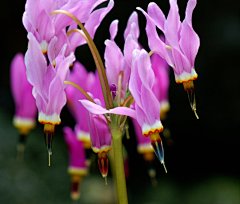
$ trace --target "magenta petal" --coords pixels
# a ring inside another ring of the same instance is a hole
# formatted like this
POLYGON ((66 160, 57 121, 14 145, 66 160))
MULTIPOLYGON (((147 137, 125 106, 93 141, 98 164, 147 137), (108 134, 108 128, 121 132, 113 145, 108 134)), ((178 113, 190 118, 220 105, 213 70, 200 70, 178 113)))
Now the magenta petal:
POLYGON ((176 69, 174 69, 174 72, 178 75, 179 75, 183 72, 185 71, 186 72, 191 73, 191 68, 192 68, 190 63, 186 57, 187 56, 185 56, 180 52, 174 48, 173 47, 172 52, 175 63, 176 69))
POLYGON ((131 15, 128 20, 127 26, 124 32, 124 37, 125 41, 127 37, 130 33, 133 35, 134 35, 134 39, 138 39, 140 31, 139 32, 138 16, 137 12, 134 11, 131 15), (135 23, 134 27, 134 31, 131 33, 133 23, 134 25, 135 23))
POLYGON ((137 42, 133 39, 132 34, 129 34, 126 39, 125 41, 124 48, 124 57, 129 67, 131 67, 132 61, 132 56, 133 50, 138 49, 140 49, 138 42, 137 42))
POLYGON ((105 60, 106 72, 108 79, 109 84, 115 84, 117 87, 118 81, 118 77, 121 70, 124 65, 124 60, 123 55, 120 49, 116 44, 115 42, 110 40, 106 40, 105 42, 106 48, 104 56, 105 60))
POLYGON ((194 64, 195 58, 197 54, 200 44, 200 40, 197 34, 196 33, 190 25, 185 22, 183 22, 182 26, 180 43, 181 48, 185 55, 188 59, 191 64, 192 67, 194 67, 194 64))
POLYGON ((55 31, 55 29, 51 19, 49 15, 48 16, 45 10, 42 10, 42 11, 38 17, 40 19, 41 19, 38 24, 38 32, 41 37, 41 41, 44 40, 46 40, 48 43, 54 35, 55 31))
POLYGON ((32 85, 28 82, 26 74, 26 70, 24 62, 24 58, 22 54, 18 53, 14 58, 12 61, 11 66, 11 81, 10 79, 11 85, 11 89, 13 96, 15 104, 15 117, 19 117, 23 119, 35 119, 37 112, 36 103, 34 98, 32 94, 32 85))
POLYGON ((151 89, 153 86, 155 80, 155 76, 151 66, 151 63, 150 58, 147 52, 143 49, 142 49, 139 55, 138 62, 138 68, 139 76, 141 80, 143 85, 148 88, 151 89))
POLYGON ((118 20, 114 20, 111 24, 110 27, 109 32, 110 30, 110 37, 111 35, 110 39, 113 41, 115 38, 117 34, 118 30, 118 25, 119 21, 118 20))
POLYGON ((134 110, 129 108, 123 107, 118 107, 113 109, 107 110, 105 109, 101 106, 93 103, 87 100, 79 100, 88 111, 94 114, 102 114, 109 113, 121 115, 126 115, 131 117, 136 118, 136 115, 134 110))
POLYGON ((110 111, 108 112, 111 113, 119 115, 125 115, 133 118, 136 119, 136 114, 135 110, 131 109, 132 108, 122 107, 117 107, 113 109, 108 110, 110 111))
POLYGON ((149 16, 153 19, 159 29, 163 32, 164 32, 164 29, 165 19, 166 21, 165 16, 162 11, 157 5, 156 3, 151 2, 150 4, 149 2, 148 8, 148 12, 149 16))
POLYGON ((147 124, 152 125, 158 120, 160 121, 160 104, 156 97, 151 90, 148 89, 144 86, 142 86, 141 89, 141 95, 143 110, 146 115, 146 118, 148 122, 147 124))
POLYGON ((197 1, 195 0, 189 0, 187 4, 186 12, 184 21, 182 22, 186 21, 188 25, 189 24, 192 28, 192 15, 193 11, 196 6, 197 1))
POLYGON ((140 51, 138 50, 134 50, 133 55, 133 59, 131 69, 131 74, 129 82, 129 90, 130 90, 133 97, 136 102, 140 107, 141 105, 141 96, 140 98, 141 91, 141 87, 142 83, 140 77, 139 78, 138 67, 138 61, 137 61, 140 51))
POLYGON ((90 132, 90 136, 92 144, 92 147, 95 152, 100 152, 105 150, 106 151, 110 149, 111 145, 112 139, 108 125, 106 119, 101 115, 96 115, 89 113, 89 120, 90 132))
POLYGON ((52 65, 53 63, 53 62, 56 56, 55 55, 55 46, 58 40, 57 37, 54 36, 51 40, 48 46, 48 54, 47 52, 49 60, 52 65))
POLYGON ((105 109, 101 106, 93 103, 93 102, 83 99, 85 100, 79 100, 86 109, 90 112, 96 114, 103 114, 108 113, 108 110, 105 109))
POLYGON ((28 80, 34 87, 41 96, 41 91, 43 84, 43 79, 47 71, 47 63, 45 58, 43 54, 40 46, 36 39, 31 32, 28 35, 29 43, 29 47, 25 55, 25 63, 27 71, 27 76, 28 80))
POLYGON ((166 46, 164 42, 160 39, 156 30, 156 28, 155 24, 153 20, 145 11, 138 7, 137 9, 141 11, 145 16, 147 20, 146 31, 148 38, 148 43, 151 50, 152 51, 155 53, 159 54, 162 58, 165 58, 165 54, 166 46))
POLYGON ((69 167, 76 168, 86 169, 86 164, 85 159, 86 161, 85 151, 82 142, 78 140, 75 134, 70 127, 64 127, 63 130, 64 134, 64 138, 67 144, 69 153, 69 167))
POLYGON ((56 76, 50 84, 49 90, 48 101, 47 109, 46 110, 48 115, 52 115, 54 113, 60 115, 61 110, 66 103, 66 95, 64 91, 64 81, 66 78, 67 74, 69 71, 69 66, 75 59, 73 52, 72 54, 63 60, 59 66, 57 71, 56 76))
POLYGON ((175 47, 174 48, 179 50, 180 49, 179 46, 178 33, 181 25, 180 18, 178 11, 178 6, 176 0, 170 0, 170 10, 165 23, 165 35, 166 39, 169 43, 171 47, 175 47))
POLYGON ((196 0, 189 0, 187 6, 186 11, 186 15, 184 20, 182 24, 182 27, 180 35, 180 46, 182 50, 190 62, 192 67, 194 67, 194 63, 200 44, 200 40, 198 36, 192 27, 192 14, 194 9, 196 5, 196 0))
MULTIPOLYGON (((22 54, 21 53, 17 53, 19 54, 16 54, 11 63, 11 68, 10 72, 11 78, 10 83, 11 81, 11 89, 14 100, 16 104, 20 104, 23 97, 22 95, 24 90, 23 82, 27 81, 25 64, 24 63, 24 58, 22 54)), ((31 89, 30 87, 30 93, 31 91, 32 87, 31 89)))
POLYGON ((35 2, 37 1, 34 0, 27 0, 25 7, 25 8, 27 15, 28 20, 32 26, 35 31, 40 28, 38 26, 40 21, 39 17, 41 13, 44 9, 42 2, 42 1, 35 2))

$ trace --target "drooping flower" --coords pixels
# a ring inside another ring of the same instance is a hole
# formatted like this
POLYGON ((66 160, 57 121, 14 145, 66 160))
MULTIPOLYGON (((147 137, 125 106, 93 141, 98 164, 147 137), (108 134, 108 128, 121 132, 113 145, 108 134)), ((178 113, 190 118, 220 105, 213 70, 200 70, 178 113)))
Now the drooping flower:
POLYGON ((68 147, 69 157, 69 163, 68 172, 71 176, 72 187, 71 192, 71 198, 75 200, 80 198, 80 194, 79 185, 81 182, 83 178, 87 173, 86 160, 85 151, 82 142, 78 140, 77 136, 76 135, 72 130, 70 127, 64 127, 63 129, 65 141, 68 147))
POLYGON ((16 54, 12 61, 11 66, 10 72, 11 80, 10 78, 11 85, 11 89, 13 97, 15 104, 15 114, 13 118, 13 125, 19 130, 20 138, 19 144, 17 148, 19 153, 24 151, 24 145, 26 137, 29 133, 30 130, 34 128, 36 124, 36 120, 37 110, 36 103, 32 93, 33 86, 28 82, 26 74, 26 68, 24 62, 24 58, 23 54, 19 53, 17 54, 16 54))
MULTIPOLYGON (((55 59, 57 63, 55 67, 50 62, 49 66, 45 57, 42 53, 41 47, 32 33, 28 34, 29 43, 29 47, 26 53, 25 58, 25 63, 27 71, 27 76, 28 80, 33 86, 33 96, 35 97, 38 110, 38 121, 43 124, 45 124, 44 129, 45 136, 45 140, 49 154, 49 158, 52 153, 51 147, 52 145, 52 140, 54 132, 54 126, 59 124, 61 122, 60 115, 61 110, 66 103, 66 95, 64 91, 65 87, 64 82, 69 75, 69 67, 75 59, 73 52, 65 58, 64 56, 66 48, 66 44, 62 49, 59 54, 55 59)), ((54 37, 50 43, 57 40, 54 37)))
POLYGON ((11 81, 10 79, 11 85, 11 89, 13 96, 13 97, 15 104, 15 114, 13 120, 13 124, 15 127, 19 129, 20 134, 28 134, 29 131, 35 127, 36 123, 36 118, 37 110, 34 97, 32 95, 32 90, 33 86, 28 82, 26 72, 26 68, 24 62, 24 57, 21 53, 17 53, 11 63, 11 81))
MULTIPOLYGON (((88 112, 88 120, 90 132, 90 136, 92 145, 92 150, 96 153, 98 154, 98 160, 99 168, 101 173, 104 178, 107 176, 108 172, 108 158, 106 153, 111 149, 112 138, 110 132, 106 118, 102 115, 99 115, 88 112)), ((101 106, 101 102, 97 99, 94 99, 95 103, 96 103, 101 106)))
MULTIPOLYGON (((149 47, 153 52, 158 54, 167 61, 169 65, 173 68, 175 75, 175 79, 177 83, 183 83, 185 91, 187 92, 192 110, 196 113, 196 103, 195 99, 194 86, 192 81, 196 79, 198 76, 195 70, 194 62, 200 45, 200 41, 198 36, 193 29, 192 24, 192 14, 194 9, 196 5, 196 0, 189 0, 187 5, 185 17, 184 21, 181 23, 178 9, 177 0, 170 0, 170 10, 168 15, 166 19, 163 13, 159 7, 154 3, 150 3, 148 7, 148 14, 140 8, 137 8, 142 11, 145 16, 147 20, 146 31, 147 31, 149 47), (156 30, 156 26, 164 33, 165 39, 165 43, 160 39, 158 35, 156 30)), ((197 119, 199 117, 196 115, 197 119)))

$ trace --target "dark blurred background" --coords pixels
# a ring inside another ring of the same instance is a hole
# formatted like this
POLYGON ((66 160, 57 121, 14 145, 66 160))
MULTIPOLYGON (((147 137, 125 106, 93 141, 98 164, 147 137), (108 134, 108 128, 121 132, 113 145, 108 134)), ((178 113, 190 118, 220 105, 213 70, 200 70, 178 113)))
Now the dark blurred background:
MULTIPOLYGON (((171 81, 169 94, 171 109, 164 124, 170 130, 174 145, 168 146, 164 139, 165 160, 168 171, 166 175, 160 163, 156 161, 158 187, 152 187, 147 173, 147 169, 141 155, 136 152, 136 142, 133 131, 130 140, 123 139, 128 152, 130 171, 130 176, 127 182, 129 198, 129 203, 157 204, 166 203, 180 203, 233 204, 240 203, 239 160, 240 92, 240 85, 239 81, 240 73, 240 30, 239 1, 198 1, 197 6, 193 14, 193 27, 198 34, 201 42, 195 65, 199 77, 195 82, 197 109, 200 119, 196 119, 190 108, 187 97, 182 86, 175 83, 172 70, 169 77, 171 81)), ((56 127, 56 135, 53 142, 53 163, 51 167, 47 167, 47 155, 42 132, 44 127, 40 124, 30 134, 27 144, 24 163, 15 162, 18 131, 12 126, 12 119, 14 112, 14 105, 9 86, 9 68, 12 59, 17 52, 25 53, 27 48, 27 33, 22 24, 22 16, 25 4, 24 0, 13 1, 1 0, 1 33, 0 47, 1 51, 0 98, 0 203, 71 203, 69 196, 69 177, 67 173, 68 159, 67 150, 61 130, 63 126, 74 126, 74 121, 65 106, 61 114, 62 124, 56 127)), ((114 8, 106 17, 97 31, 94 40, 103 58, 105 48, 104 40, 109 38, 109 25, 114 19, 119 19, 119 27, 116 42, 123 49, 123 34, 128 18, 138 5, 146 11, 149 1, 145 0, 116 0, 114 8)), ((81 203, 90 204, 106 203, 110 204, 114 203, 111 175, 109 185, 105 186, 97 167, 83 181, 81 203)), ((77 49, 76 54, 77 59, 90 71, 95 70, 95 65, 88 47, 85 45, 77 49)), ((141 34, 139 41, 149 52, 145 30, 145 17, 138 11, 141 34)), ((155 1, 167 16, 169 8, 168 0, 155 1)), ((181 18, 183 21, 186 5, 188 0, 178 0, 181 18)))

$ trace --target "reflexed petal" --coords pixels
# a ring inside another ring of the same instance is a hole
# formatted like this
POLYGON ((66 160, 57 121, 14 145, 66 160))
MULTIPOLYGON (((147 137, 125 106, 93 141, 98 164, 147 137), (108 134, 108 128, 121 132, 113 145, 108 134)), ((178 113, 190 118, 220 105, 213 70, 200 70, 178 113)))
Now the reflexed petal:
POLYGON ((118 107, 113 109, 107 110, 105 109, 101 106, 93 103, 87 100, 79 100, 88 111, 94 114, 102 114, 109 113, 122 115, 126 115, 131 117, 136 118, 136 114, 134 110, 129 108, 123 107, 118 107))
POLYGON ((35 88, 40 95, 41 95, 41 91, 43 84, 43 80, 45 75, 47 71, 47 63, 45 58, 43 54, 40 46, 36 39, 31 32, 28 35, 29 43, 29 47, 25 55, 25 63, 27 71, 27 76, 28 80, 35 88))
POLYGON ((149 3, 148 8, 148 12, 149 16, 153 19, 159 29, 163 32, 164 32, 164 29, 165 19, 166 21, 165 16, 162 11, 157 5, 156 3, 153 2, 149 3))
POLYGON ((143 110, 145 112, 147 119, 147 124, 152 125, 157 121, 155 120, 160 120, 160 104, 156 97, 151 90, 148 89, 144 86, 142 86, 141 89, 141 95, 143 110))
POLYGON ((200 40, 198 36, 192 27, 192 14, 194 9, 196 5, 196 0, 189 0, 187 6, 186 11, 185 18, 182 24, 182 27, 180 35, 180 46, 184 53, 187 57, 190 62, 192 67, 194 68, 194 64, 195 58, 197 54, 200 44, 200 40))
POLYGON ((110 40, 106 40, 105 43, 106 47, 104 56, 105 60, 106 72, 109 84, 114 84, 117 86, 118 81, 118 77, 122 67, 123 67, 124 63, 124 60, 123 55, 120 49, 116 44, 115 42, 110 40))
POLYGON ((110 37, 111 35, 110 39, 113 41, 115 38, 117 34, 118 30, 118 25, 119 21, 118 20, 114 20, 111 24, 110 27, 109 32, 110 30, 110 37))
POLYGON ((48 42, 51 40, 54 35, 55 31, 55 29, 51 19, 50 18, 49 14, 48 16, 45 10, 42 10, 42 11, 38 17, 40 19, 38 25, 38 32, 41 38, 41 42, 42 40, 46 40, 48 42))
POLYGON ((143 49, 142 49, 139 55, 138 60, 138 70, 139 76, 143 85, 147 88, 151 89, 153 86, 155 80, 155 76, 151 66, 151 63, 150 58, 147 52, 143 49))
POLYGON ((139 78, 138 67, 138 62, 137 60, 140 53, 140 51, 136 49, 135 49, 133 53, 133 57, 131 69, 131 74, 129 82, 129 90, 130 90, 133 97, 137 104, 142 107, 141 104, 141 96, 140 98, 141 91, 141 87, 142 83, 140 77, 139 78))
POLYGON ((186 21, 188 25, 189 24, 192 28, 192 14, 197 2, 195 1, 197 0, 189 0, 187 4, 186 12, 184 21, 182 22, 186 21))
POLYGON ((27 0, 25 7, 25 12, 26 10, 28 20, 32 26, 35 31, 38 30, 39 30, 39 21, 40 21, 39 17, 41 13, 44 9, 42 2, 43 1, 38 1, 38 2, 37 4, 35 0, 27 0))
POLYGON ((140 31, 139 32, 138 16, 137 12, 134 11, 131 15, 128 20, 127 26, 124 32, 124 37, 125 41, 127 37, 130 33, 133 35, 134 39, 138 39, 140 31), (133 28, 132 25, 134 24, 135 24, 133 28))
POLYGON ((179 75, 184 71, 190 73, 191 73, 191 65, 187 58, 180 52, 174 48, 173 47, 172 52, 175 63, 176 69, 174 69, 174 72, 178 75, 179 75))
POLYGON ((47 52, 50 63, 53 64, 54 59, 56 58, 55 53, 55 46, 58 40, 56 36, 54 36, 50 42, 48 46, 48 52, 47 52))
POLYGON ((196 33, 190 25, 185 22, 183 22, 182 26, 180 43, 181 48, 185 55, 188 59, 191 64, 191 67, 195 68, 194 67, 194 63, 200 44, 200 40, 197 34, 196 33))
POLYGON ((169 43, 171 47, 175 47, 174 48, 179 50, 179 41, 178 34, 180 27, 181 23, 180 21, 180 17, 178 11, 178 6, 176 0, 170 0, 170 10, 167 17, 165 24, 165 35, 166 39, 169 43))
POLYGON ((145 11, 138 7, 137 9, 141 11, 145 16, 147 20, 146 28, 146 32, 148 37, 148 44, 152 52, 159 54, 162 58, 165 58, 165 54, 166 46, 164 42, 160 39, 156 30, 156 28, 155 24, 153 20, 145 11))
POLYGON ((132 56, 133 50, 137 49, 141 50, 140 49, 138 42, 133 39, 132 34, 129 34, 126 39, 125 41, 124 48, 124 57, 126 61, 127 62, 129 67, 131 67, 132 61, 132 56))
POLYGON ((107 110, 101 106, 93 103, 94 102, 89 101, 84 99, 85 100, 79 100, 86 109, 90 112, 96 114, 103 114, 108 113, 108 110, 107 110))
MULTIPOLYGON (((24 63, 24 56, 20 53, 18 53, 13 59, 11 63, 11 68, 10 72, 11 78, 10 82, 11 84, 11 89, 14 100, 16 104, 16 105, 20 103, 21 103, 22 98, 23 98, 24 86, 23 82, 27 81, 25 64, 24 63)), ((31 93, 31 90, 30 91, 31 93)))

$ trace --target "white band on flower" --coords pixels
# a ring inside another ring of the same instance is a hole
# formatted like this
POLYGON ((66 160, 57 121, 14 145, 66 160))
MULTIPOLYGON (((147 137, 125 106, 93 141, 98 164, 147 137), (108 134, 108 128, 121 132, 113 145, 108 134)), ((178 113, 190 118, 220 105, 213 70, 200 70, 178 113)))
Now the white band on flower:
POLYGON ((142 133, 144 136, 148 136, 153 133, 157 132, 161 132, 163 130, 163 126, 161 122, 162 121, 157 120, 156 121, 153 125, 149 125, 145 123, 144 125, 143 123, 142 129, 142 133))
POLYGON ((61 120, 58 114, 55 113, 51 115, 47 115, 42 112, 39 112, 38 117, 38 121, 43 124, 46 124, 57 125, 61 123, 61 120))
POLYGON ((29 118, 23 118, 18 116, 14 116, 13 119, 13 124, 16 128, 20 128, 21 130, 21 128, 32 129, 35 127, 36 123, 35 119, 29 118))
POLYGON ((86 141, 86 142, 90 141, 90 136, 89 132, 87 132, 79 130, 78 132, 77 130, 77 136, 78 140, 82 141, 86 141))
POLYGON ((174 75, 175 73, 175 79, 176 83, 182 83, 187 82, 193 80, 195 80, 198 76, 194 68, 192 68, 191 71, 191 73, 185 72, 185 71, 183 72, 179 75, 178 76, 175 72, 174 75))

